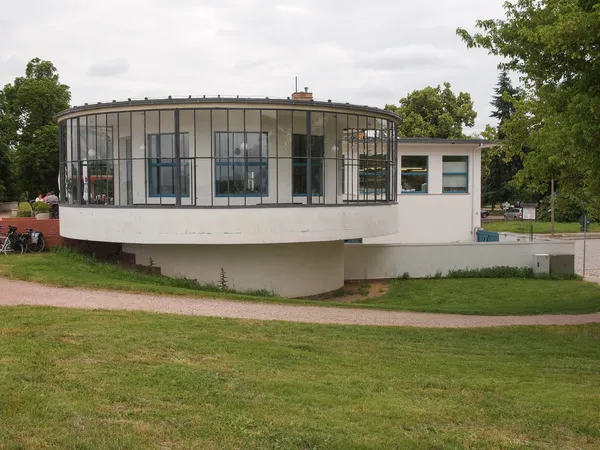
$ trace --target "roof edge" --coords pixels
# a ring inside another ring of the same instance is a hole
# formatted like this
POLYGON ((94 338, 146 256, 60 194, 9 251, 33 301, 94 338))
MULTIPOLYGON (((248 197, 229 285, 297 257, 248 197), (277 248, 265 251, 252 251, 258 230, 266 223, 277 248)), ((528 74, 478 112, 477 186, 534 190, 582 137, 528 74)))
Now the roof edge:
POLYGON ((397 142, 400 143, 430 144, 451 144, 455 145, 466 144, 491 145, 498 145, 501 141, 497 140, 477 139, 450 139, 428 138, 414 138, 398 137, 397 142))
POLYGON ((364 105, 364 106, 348 103, 342 103, 329 101, 301 100, 296 100, 289 98, 285 99, 264 97, 265 98, 254 98, 226 97, 222 96, 214 97, 170 97, 153 99, 149 98, 141 99, 128 99, 124 101, 99 102, 94 104, 86 104, 79 106, 74 106, 55 115, 54 119, 57 121, 62 117, 69 114, 106 108, 128 107, 158 105, 189 105, 211 103, 238 103, 242 105, 265 104, 276 106, 289 105, 343 108, 360 111, 386 115, 398 123, 402 120, 399 115, 389 110, 364 105))

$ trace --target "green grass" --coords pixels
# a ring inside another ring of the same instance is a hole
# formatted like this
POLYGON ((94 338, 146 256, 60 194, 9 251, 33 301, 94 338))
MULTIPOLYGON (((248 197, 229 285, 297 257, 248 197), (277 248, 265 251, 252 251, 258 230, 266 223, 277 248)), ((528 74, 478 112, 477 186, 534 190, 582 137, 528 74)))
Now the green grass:
POLYGON ((65 249, 56 248, 51 252, 36 254, 27 254, 23 256, 9 255, 5 258, 0 258, 0 276, 27 281, 32 281, 64 287, 80 287, 96 289, 118 290, 159 294, 180 295, 205 296, 220 298, 225 297, 235 299, 253 299, 265 297, 268 293, 262 292, 258 295, 229 291, 222 291, 217 285, 201 285, 192 280, 181 278, 170 278, 136 272, 114 264, 103 263, 79 253, 65 249))
POLYGON ((143 313, 92 311, 27 307, 0 308, 0 448, 113 449, 161 448, 209 449, 233 448, 254 449, 425 449, 600 448, 600 325, 569 327, 523 327, 477 330, 428 330, 404 328, 337 326, 228 320, 143 313))
POLYGON ((484 278, 461 279, 399 280, 393 281, 387 293, 382 296, 364 300, 360 300, 355 303, 375 308, 412 311, 491 315, 574 314, 600 311, 600 286, 582 281, 564 280, 512 279, 500 279, 484 278))
MULTIPOLYGON (((497 279, 491 278, 453 279, 400 280, 392 282, 388 291, 384 295, 348 303, 335 302, 331 298, 321 301, 268 297, 219 291, 216 286, 201 286, 190 280, 166 278, 134 272, 114 265, 100 263, 76 253, 62 251, 0 258, 0 276, 60 286, 140 292, 158 294, 224 298, 238 300, 360 308, 491 315, 565 314, 586 313, 600 311, 600 286, 576 280, 497 279)), ((368 285, 363 285, 360 293, 368 293, 368 285)))
MULTIPOLYGON (((488 231, 498 231, 505 232, 522 233, 526 234, 530 232, 530 223, 527 221, 514 220, 510 221, 495 221, 483 224, 483 228, 488 231)), ((555 225, 555 233, 579 233, 581 232, 579 223, 557 223, 555 225)), ((534 233, 539 234, 551 234, 551 222, 534 222, 534 233)), ((600 232, 600 223, 590 223, 588 230, 590 232, 600 232)))

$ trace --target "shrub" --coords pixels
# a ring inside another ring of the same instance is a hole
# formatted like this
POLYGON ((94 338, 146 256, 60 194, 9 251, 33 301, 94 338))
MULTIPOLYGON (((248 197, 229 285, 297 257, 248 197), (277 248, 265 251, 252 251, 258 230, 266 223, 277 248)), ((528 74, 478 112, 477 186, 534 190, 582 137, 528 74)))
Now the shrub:
POLYGON ((20 217, 31 217, 32 215, 32 209, 31 205, 27 202, 26 201, 24 202, 20 202, 18 205, 18 209, 17 216, 20 217))
POLYGON ((534 276, 533 269, 526 267, 495 266, 490 268, 483 268, 460 270, 452 270, 448 271, 447 278, 533 278, 534 276))
MULTIPOLYGON (((584 200, 566 192, 562 192, 555 197, 555 222, 578 222, 581 216, 585 214, 585 204, 584 200)), ((538 210, 537 219, 540 221, 551 221, 551 202, 550 197, 547 197, 541 201, 538 210)), ((593 216, 592 220, 596 220, 593 216)))
POLYGON ((32 207, 35 212, 38 213, 47 213, 51 211, 51 205, 41 201, 37 202, 34 202, 32 207))

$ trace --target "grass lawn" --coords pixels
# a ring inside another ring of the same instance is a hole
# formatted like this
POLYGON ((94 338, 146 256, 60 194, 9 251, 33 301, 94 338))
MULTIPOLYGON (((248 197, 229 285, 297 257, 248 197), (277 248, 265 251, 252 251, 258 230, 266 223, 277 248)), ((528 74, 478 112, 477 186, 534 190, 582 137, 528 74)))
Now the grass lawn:
POLYGON ((348 303, 337 302, 332 299, 323 301, 290 299, 274 297, 265 297, 219 292, 213 287, 198 287, 187 281, 136 273, 114 265, 99 263, 80 256, 66 253, 44 253, 0 257, 0 276, 61 286, 130 291, 160 294, 226 298, 251 301, 320 305, 353 308, 365 308, 491 315, 511 315, 575 313, 584 313, 600 311, 600 285, 573 280, 566 281, 523 279, 447 279, 401 280, 392 282, 387 293, 381 296, 348 303))
POLYGON ((569 327, 524 327, 478 330, 437 330, 319 325, 245 321, 125 312, 113 312, 24 307, 0 308, 0 448, 82 448, 289 449, 418 448, 423 449, 600 448, 600 325, 569 327))
POLYGON ((582 281, 564 280, 509 279, 477 278, 471 279, 397 280, 392 282, 387 293, 382 296, 359 301, 357 304, 383 309, 489 315, 508 315, 563 314, 587 313, 600 311, 600 286, 582 281))
MULTIPOLYGON (((530 230, 530 223, 527 221, 514 220, 510 221, 496 221, 483 224, 483 228, 488 231, 498 231, 529 234, 530 230)), ((581 232, 579 223, 557 223, 555 225, 555 233, 579 233, 581 232)), ((534 222, 534 233, 539 234, 551 234, 551 222, 534 222)), ((588 230, 590 232, 600 232, 600 223, 590 223, 588 230)))

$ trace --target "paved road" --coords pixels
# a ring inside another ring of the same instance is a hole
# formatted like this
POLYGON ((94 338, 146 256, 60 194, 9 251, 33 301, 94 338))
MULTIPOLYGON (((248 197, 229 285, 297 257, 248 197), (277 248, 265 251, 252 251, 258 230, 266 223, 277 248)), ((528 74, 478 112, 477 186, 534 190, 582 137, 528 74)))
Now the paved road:
POLYGON ((433 328, 475 328, 520 325, 568 325, 588 323, 600 323, 600 313, 581 315, 498 316, 471 316, 463 315, 418 313, 336 308, 313 306, 302 306, 241 302, 222 300, 149 295, 52 287, 26 282, 9 280, 0 278, 0 305, 38 305, 89 309, 132 310, 188 315, 313 323, 383 326, 403 326, 433 328))

